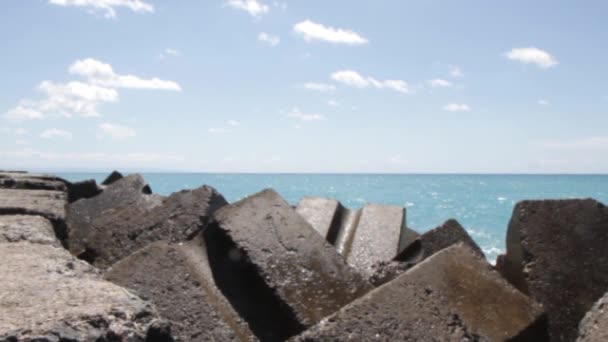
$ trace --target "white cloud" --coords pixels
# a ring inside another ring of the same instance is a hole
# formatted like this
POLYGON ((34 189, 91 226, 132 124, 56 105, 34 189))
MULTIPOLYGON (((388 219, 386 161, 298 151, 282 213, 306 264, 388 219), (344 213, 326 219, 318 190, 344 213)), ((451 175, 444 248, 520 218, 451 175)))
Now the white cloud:
POLYGON ((466 104, 451 103, 446 105, 442 108, 446 111, 455 112, 467 112, 471 111, 471 108, 466 104))
POLYGON ((226 123, 228 123, 228 125, 233 126, 239 126, 240 124, 240 122, 236 120, 230 120, 226 123))
POLYGON ((162 60, 170 56, 174 56, 173 57, 182 55, 181 54, 181 52, 179 50, 171 48, 166 48, 165 50, 158 55, 158 58, 162 60))
POLYGON ((229 133, 230 131, 229 129, 223 128, 209 128, 208 131, 209 133, 214 134, 220 134, 229 133))
POLYGON ((249 13, 253 17, 258 17, 269 12, 269 6, 256 0, 227 0, 226 4, 231 7, 236 9, 245 11, 249 13))
POLYGON ((29 148, 19 150, 5 151, 0 150, 0 158, 6 158, 28 160, 36 160, 55 161, 63 163, 68 161, 80 166, 90 163, 94 163, 99 164, 105 167, 109 164, 120 162, 129 164, 140 168, 139 163, 179 162, 186 160, 182 156, 151 153, 133 152, 135 153, 98 153, 94 152, 88 153, 62 153, 46 152, 29 148))
POLYGON ((340 103, 334 100, 328 100, 327 103, 330 106, 335 107, 339 107, 340 105, 340 103))
POLYGON ((16 145, 27 145, 28 143, 28 141, 24 139, 17 139, 15 142, 16 145))
POLYGON ((550 106, 551 103, 549 101, 542 99, 541 99, 537 101, 537 104, 543 106, 550 106))
POLYGON ((43 113, 32 108, 30 108, 19 105, 15 108, 10 110, 3 115, 7 120, 18 122, 16 121, 35 120, 39 120, 44 118, 43 113))
POLYGON ((557 66, 559 62, 551 54, 543 50, 533 47, 527 48, 515 48, 510 51, 505 53, 505 55, 509 60, 518 61, 527 64, 535 64, 539 67, 545 69, 557 66))
POLYGON ((47 129, 40 134, 40 137, 44 139, 62 138, 68 140, 72 140, 73 136, 71 132, 59 129, 53 128, 49 128, 51 129, 47 129))
POLYGON ((280 37, 266 33, 267 32, 260 32, 258 35, 258 40, 273 47, 279 45, 280 41, 280 37))
POLYGON ((597 136, 593 137, 582 138, 576 140, 560 141, 552 141, 543 143, 542 146, 547 149, 560 150, 571 150, 594 149, 608 149, 608 136, 597 136))
POLYGON ((389 80, 379 81, 372 77, 364 77, 355 71, 349 70, 343 70, 332 73, 331 77, 333 80, 352 87, 363 88, 373 87, 379 89, 390 89, 402 93, 409 93, 410 91, 407 82, 400 80, 389 80))
POLYGON ((141 0, 49 0, 50 4, 66 7, 69 6, 81 7, 85 8, 91 13, 103 13, 104 17, 109 18, 116 18, 116 12, 115 7, 125 7, 135 12, 145 12, 154 13, 154 8, 152 5, 141 0))
POLYGON ((134 129, 124 126, 115 124, 107 123, 103 123, 99 125, 99 129, 101 133, 101 136, 107 136, 114 140, 122 140, 136 136, 136 132, 134 129))
POLYGON ((19 127, 13 127, 1 126, 0 129, 0 133, 7 135, 22 136, 27 134, 27 130, 25 128, 19 127))
POLYGON ((280 1, 274 1, 273 4, 275 8, 278 8, 284 11, 287 10, 288 4, 287 6, 287 2, 283 1, 279 2, 280 1))
POLYGON ((449 81, 442 79, 432 79, 434 80, 429 80, 428 83, 431 87, 451 87, 452 85, 453 84, 449 81))
POLYGON ((336 90, 335 86, 331 84, 321 83, 308 82, 303 85, 304 88, 308 90, 312 90, 322 92, 331 92, 336 90))
POLYGON ((327 27, 321 24, 313 22, 309 20, 305 20, 296 24, 294 27, 295 32, 303 37, 306 41, 319 40, 332 43, 354 45, 368 44, 368 40, 352 30, 337 29, 332 27, 327 27))
POLYGON ((294 107, 291 112, 290 111, 287 115, 288 117, 295 118, 305 122, 320 121, 325 120, 324 116, 323 116, 319 114, 307 114, 303 113, 296 107, 294 107))
POLYGON ((120 75, 115 73, 111 65, 91 58, 82 60, 78 60, 69 67, 69 73, 85 77, 90 83, 106 87, 119 88, 142 89, 181 91, 180 85, 173 81, 168 81, 157 78, 145 79, 132 75, 120 75))
POLYGON ((116 88, 144 89, 180 91, 181 87, 177 83, 156 78, 145 79, 132 75, 122 75, 115 73, 111 65, 89 58, 82 60, 78 60, 69 66, 69 73, 85 77, 87 82, 77 81, 70 81, 66 83, 58 83, 46 80, 41 82, 36 88, 46 96, 38 101, 23 99, 18 106, 4 114, 5 118, 12 121, 42 119, 50 114, 58 116, 69 117, 75 116, 92 117, 99 116, 98 106, 103 103, 119 102, 119 94, 116 88))
POLYGON ((392 164, 403 165, 408 163, 409 162, 400 155, 393 155, 388 158, 388 162, 392 164))
POLYGON ((450 69, 450 76, 452 76, 454 78, 460 78, 464 77, 464 73, 463 72, 459 66, 451 66, 450 69))

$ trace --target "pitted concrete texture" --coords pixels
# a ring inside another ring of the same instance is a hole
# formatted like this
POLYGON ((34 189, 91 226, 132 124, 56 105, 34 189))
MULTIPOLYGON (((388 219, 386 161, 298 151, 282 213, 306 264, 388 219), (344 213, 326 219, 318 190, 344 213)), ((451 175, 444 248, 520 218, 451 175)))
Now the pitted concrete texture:
POLYGON ((101 215, 90 222, 89 234, 83 237, 82 245, 86 245, 90 258, 86 260, 101 268, 105 268, 152 242, 162 240, 172 242, 184 241, 192 237, 205 227, 211 216, 217 209, 227 204, 224 198, 214 189, 205 185, 197 189, 177 192, 163 199, 159 205, 149 208, 136 202, 106 211, 101 215))
POLYGON ((67 203, 67 193, 62 191, 46 190, 32 190, 10 189, 0 189, 0 215, 40 215, 54 222, 65 220, 66 215, 65 206, 67 203))
POLYGON ((153 307, 125 289, 103 280, 94 268, 70 255, 65 249, 45 245, 20 242, 18 243, 0 243, 0 287, 2 291, 0 298, 0 341, 9 341, 144 341, 149 324, 158 317, 153 307))
POLYGON ((601 299, 597 301, 579 324, 579 333, 577 342, 603 342, 608 341, 608 295, 604 295, 601 299))
POLYGON ((55 176, 50 175, 26 173, 27 172, 0 172, 0 188, 11 189, 45 190, 67 191, 66 183, 61 179, 55 176))
POLYGON ((9 243, 25 241, 32 243, 51 245, 57 247, 62 247, 54 232, 51 222, 41 216, 21 215, 0 215, 0 243, 9 243))
POLYGON ((210 253, 210 258, 214 271, 235 274, 230 285, 227 281, 224 287, 236 287, 245 280, 239 277, 238 273, 247 274, 259 284, 259 290, 274 298, 276 310, 285 310, 286 320, 281 325, 293 324, 293 328, 286 331, 285 337, 315 323, 370 290, 371 286, 363 277, 350 267, 329 243, 303 218, 273 190, 268 189, 231 205, 219 209, 214 216, 216 223, 211 225, 204 233, 210 253))
POLYGON ((171 244, 161 241, 153 243, 115 264, 105 275, 108 280, 132 290, 138 295, 151 301, 156 307, 161 316, 171 321, 172 331, 179 341, 253 341, 257 340, 246 323, 240 318, 215 284, 207 258, 207 252, 201 239, 181 244, 171 244))
POLYGON ((507 256, 501 258, 497 266, 503 275, 514 285, 544 305, 547 310, 552 341, 573 341, 577 338, 579 322, 596 301, 603 296, 608 288, 608 257, 606 251, 608 244, 608 208, 601 203, 591 199, 553 200, 525 201, 516 204, 507 232, 507 256))
POLYGON ((137 174, 132 174, 113 183, 105 188, 102 193, 94 197, 86 199, 81 199, 67 206, 67 219, 66 221, 69 239, 68 244, 70 251, 77 256, 87 252, 87 238, 93 233, 91 224, 95 220, 106 215, 106 211, 122 208, 131 205, 136 205, 142 208, 149 209, 158 205, 163 201, 161 196, 151 194, 151 189, 141 175, 137 174))
POLYGON ((370 292, 292 340, 299 341, 548 341, 542 307, 525 296, 503 279, 490 265, 467 246, 459 244, 443 250, 414 267, 396 279, 370 292))
POLYGON ((337 200, 317 197, 303 197, 300 201, 296 209, 297 213, 301 215, 319 234, 327 239, 332 245, 335 241, 335 233, 332 240, 332 227, 335 227, 340 215, 341 204, 337 200))
POLYGON ((351 246, 347 255, 346 253, 347 262, 361 273, 368 277, 372 276, 374 272, 372 266, 378 262, 392 260, 397 254, 399 250, 400 238, 401 234, 405 227, 406 216, 404 207, 372 204, 368 204, 363 207, 359 221, 353 237, 351 246))

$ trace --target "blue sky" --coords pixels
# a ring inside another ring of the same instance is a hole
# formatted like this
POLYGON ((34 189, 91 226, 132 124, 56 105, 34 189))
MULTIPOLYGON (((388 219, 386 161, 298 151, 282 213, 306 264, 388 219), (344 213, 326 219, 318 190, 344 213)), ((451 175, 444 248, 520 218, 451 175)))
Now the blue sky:
POLYGON ((606 43, 608 3, 604 1, 510 1, 506 2, 460 1, 355 1, 189 0, 171 1, 137 0, 5 0, 0 6, 0 66, 0 169, 103 170, 115 168, 217 172, 558 173, 608 173, 608 49, 606 43))

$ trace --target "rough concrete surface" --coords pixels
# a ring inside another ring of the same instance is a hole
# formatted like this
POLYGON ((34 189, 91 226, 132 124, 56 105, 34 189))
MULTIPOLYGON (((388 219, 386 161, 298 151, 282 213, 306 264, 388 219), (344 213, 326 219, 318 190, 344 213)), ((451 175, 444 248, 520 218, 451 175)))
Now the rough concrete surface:
POLYGON ((61 247, 60 243, 55 234, 51 222, 41 216, 21 215, 0 215, 0 243, 11 242, 17 242, 26 241, 31 243, 46 244, 57 247, 61 247))

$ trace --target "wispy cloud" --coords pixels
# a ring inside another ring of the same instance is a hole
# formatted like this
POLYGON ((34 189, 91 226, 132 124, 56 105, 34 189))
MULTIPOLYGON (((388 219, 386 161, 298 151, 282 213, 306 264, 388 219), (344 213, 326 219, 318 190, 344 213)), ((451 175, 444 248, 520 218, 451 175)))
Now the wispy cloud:
POLYGON ((304 89, 322 92, 331 92, 336 90, 335 86, 331 84, 323 83, 308 82, 303 85, 304 89))
POLYGON ((171 48, 167 48, 157 56, 160 60, 170 57, 176 57, 181 55, 181 51, 171 48))
POLYGON ((465 104, 453 103, 452 103, 445 105, 443 108, 443 110, 453 112, 467 112, 471 111, 471 109, 469 105, 465 104))
POLYGON ((460 67, 458 66, 452 65, 454 66, 450 66, 450 76, 454 78, 460 78, 464 77, 464 73, 460 67))
POLYGON ((516 61, 527 64, 534 64, 541 68, 546 69, 554 67, 558 65, 558 60, 548 52, 534 47, 529 47, 527 48, 515 48, 505 53, 505 56, 510 60, 516 61))
POLYGON ((266 33, 267 32, 260 32, 258 35, 258 40, 273 47, 274 47, 280 44, 280 37, 266 33))
POLYGON ((70 65, 68 70, 70 74, 81 76, 85 78, 85 82, 79 81, 70 81, 66 83, 59 83, 46 80, 41 82, 36 88, 46 96, 36 101, 28 99, 21 100, 18 106, 3 114, 5 118, 12 121, 39 120, 51 115, 67 117, 77 116, 90 117, 99 116, 98 106, 103 103, 119 102, 119 94, 117 89, 123 88, 130 89, 138 89, 180 91, 181 87, 176 82, 163 80, 156 78, 147 79, 132 75, 123 75, 115 73, 111 65, 94 59, 90 59, 78 60, 70 65))
POLYGON ((133 153, 99 153, 95 152, 85 153, 60 153, 44 151, 28 148, 24 148, 17 150, 0 150, 0 157, 5 158, 28 160, 39 160, 63 162, 69 161, 81 166, 90 163, 95 163, 107 167, 107 165, 119 162, 137 167, 141 167, 140 163, 178 162, 185 161, 183 156, 152 153, 135 152, 133 153))
POLYGON ((365 77, 352 70, 343 70, 332 73, 331 78, 335 81, 352 87, 361 88, 367 88, 372 87, 378 89, 389 89, 406 94, 410 92, 407 82, 400 80, 388 80, 380 81, 372 77, 365 77))
POLYGON ((301 36, 307 41, 319 40, 338 44, 357 45, 368 44, 368 39, 353 31, 325 26, 321 24, 313 22, 309 20, 305 20, 296 24, 294 27, 294 31, 301 36))
POLYGON ((230 120, 226 123, 228 123, 228 125, 233 126, 239 126, 242 124, 239 121, 235 120, 230 120))
POLYGON ((330 106, 335 107, 339 107, 340 105, 340 103, 334 100, 328 100, 327 103, 330 106))
POLYGON ((541 106, 549 106, 552 104, 548 101, 543 99, 541 99, 537 101, 537 104, 541 106))
POLYGON ((209 128, 208 131, 209 133, 214 134, 222 134, 231 132, 232 131, 226 128, 209 128))
POLYGON ((572 140, 556 141, 550 141, 542 143, 541 146, 547 149, 558 150, 566 150, 601 149, 608 149, 608 136, 596 136, 592 137, 588 137, 579 139, 572 140))
POLYGON ((40 135, 41 138, 45 139, 62 138, 68 140, 72 140, 73 135, 72 134, 72 133, 68 131, 55 128, 51 128, 43 131, 40 135))
POLYGON ((22 136, 27 134, 28 132, 25 128, 19 127, 14 127, 0 126, 0 133, 7 135, 22 136))
POLYGON ((107 136, 114 140, 124 140, 128 138, 135 137, 137 132, 132 128, 120 125, 108 123, 103 123, 99 125, 100 136, 107 136))
POLYGON ((229 6, 235 9, 245 11, 253 17, 257 18, 269 12, 269 6, 263 3, 256 0, 227 0, 226 3, 229 6))
POLYGON ((141 0, 48 0, 49 4, 65 7, 70 6, 85 8, 89 13, 96 14, 101 13, 104 17, 109 19, 116 17, 116 7, 124 7, 136 12, 143 12, 154 13, 154 6, 141 0))
POLYGON ((320 121, 325 120, 325 116, 318 114, 306 114, 300 111, 300 109, 296 107, 295 107, 286 115, 289 117, 293 118, 298 119, 305 122, 320 121))
POLYGON ((426 82, 432 87, 451 87, 452 85, 452 83, 450 81, 442 79, 433 79, 426 82))

